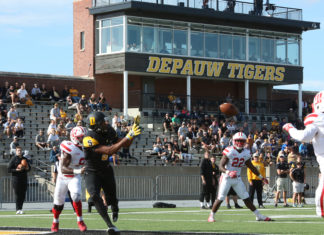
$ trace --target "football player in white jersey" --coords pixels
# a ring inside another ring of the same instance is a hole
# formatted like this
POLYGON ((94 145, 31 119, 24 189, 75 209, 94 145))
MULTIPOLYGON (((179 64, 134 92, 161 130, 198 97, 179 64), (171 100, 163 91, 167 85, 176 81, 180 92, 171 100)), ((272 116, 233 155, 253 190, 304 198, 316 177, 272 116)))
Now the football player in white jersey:
POLYGON ((290 123, 284 124, 283 128, 292 138, 298 141, 305 142, 312 142, 317 161, 319 164, 320 172, 322 173, 319 180, 319 184, 315 193, 316 214, 319 216, 324 218, 324 171, 324 90, 315 95, 312 106, 313 108, 313 112, 305 117, 304 122, 305 130, 298 130, 290 123))
POLYGON ((77 223, 81 232, 86 231, 87 227, 84 222, 82 216, 81 186, 81 174, 85 171, 83 166, 85 161, 84 154, 82 148, 82 140, 86 133, 86 128, 78 126, 72 129, 70 135, 70 141, 63 141, 60 145, 61 155, 61 159, 59 163, 58 171, 58 175, 56 184, 54 196, 54 205, 52 211, 54 216, 52 225, 51 230, 53 232, 58 232, 59 228, 59 216, 63 209, 66 196, 69 189, 74 207, 77 217, 77 223))
POLYGON ((262 179, 264 183, 268 183, 267 179, 263 177, 251 162, 251 154, 249 150, 244 147, 246 143, 246 135, 242 132, 237 132, 233 137, 233 145, 228 147, 224 149, 222 158, 219 165, 219 168, 222 173, 219 182, 219 189, 217 198, 213 205, 212 210, 208 218, 208 222, 215 222, 214 216, 223 201, 228 193, 232 186, 239 197, 243 200, 245 204, 256 216, 256 221, 272 221, 272 219, 261 214, 256 208, 251 200, 244 184, 241 178, 241 171, 242 167, 246 165, 249 169, 261 179, 262 179))

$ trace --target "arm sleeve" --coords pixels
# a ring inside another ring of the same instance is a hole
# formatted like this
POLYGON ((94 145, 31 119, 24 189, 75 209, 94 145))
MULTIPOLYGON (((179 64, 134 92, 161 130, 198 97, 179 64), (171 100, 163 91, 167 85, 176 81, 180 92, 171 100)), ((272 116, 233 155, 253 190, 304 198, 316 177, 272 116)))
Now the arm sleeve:
POLYGON ((310 142, 316 134, 318 130, 318 127, 316 125, 310 124, 309 126, 308 124, 304 130, 298 130, 294 128, 292 128, 289 132, 289 133, 291 136, 293 138, 299 141, 308 142, 310 142))
POLYGON ((16 157, 12 157, 9 163, 8 164, 8 173, 16 172, 15 165, 15 161, 16 157))
POLYGON ((260 174, 265 178, 266 177, 265 168, 263 164, 260 169, 260 174))

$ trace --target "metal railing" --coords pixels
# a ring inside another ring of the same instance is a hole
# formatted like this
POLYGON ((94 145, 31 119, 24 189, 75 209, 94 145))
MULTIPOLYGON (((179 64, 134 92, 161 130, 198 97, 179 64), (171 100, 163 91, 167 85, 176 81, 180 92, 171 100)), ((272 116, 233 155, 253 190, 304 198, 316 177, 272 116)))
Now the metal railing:
MULTIPOLYGON (((173 112, 175 104, 180 110, 182 107, 187 105, 187 100, 189 97, 185 95, 173 94, 176 98, 176 100, 170 102, 169 94, 143 93, 139 91, 129 91, 129 107, 132 108, 138 107, 142 109, 147 109, 164 110, 168 112, 173 112)), ((292 102, 291 99, 269 100, 257 99, 249 100, 249 113, 252 114, 286 114, 292 106, 292 102)), ((223 96, 204 97, 200 96, 191 96, 191 110, 197 109, 197 110, 201 109, 205 112, 210 112, 219 113, 219 105, 223 103, 229 101, 223 96)), ((246 103, 247 103, 245 99, 231 99, 231 102, 237 106, 241 113, 245 113, 245 107, 246 103)))
MULTIPOLYGON (((160 175, 155 177, 143 176, 130 176, 116 177, 117 191, 117 195, 119 200, 127 201, 132 200, 198 200, 201 190, 201 180, 200 175, 160 175)), ((40 177, 29 177, 28 182, 28 188, 25 202, 28 203, 49 202, 53 202, 53 194, 50 188, 54 186, 48 180, 40 177)), ((0 203, 14 203, 15 201, 14 194, 12 186, 11 177, 2 177, 0 180, 0 203)), ((313 197, 315 194, 316 187, 318 183, 318 176, 306 176, 306 182, 310 185, 310 189, 305 192, 307 197, 313 197)), ((292 185, 289 183, 288 193, 288 197, 292 196, 292 185)), ((83 180, 82 184, 83 192, 83 200, 85 200, 85 185, 83 180)), ((271 185, 275 184, 275 176, 269 179, 271 185)), ((243 180, 248 188, 248 183, 245 176, 243 180)))
MULTIPOLYGON (((249 2, 235 1, 235 6, 231 9, 227 0, 209 0, 208 7, 203 7, 203 0, 93 0, 93 7, 98 7, 111 5, 134 1, 139 2, 151 3, 163 5, 180 6, 199 9, 205 8, 212 9, 216 11, 224 11, 234 13, 244 14, 251 15, 255 15, 254 3, 249 2)), ((269 6, 265 5, 263 6, 263 10, 261 14, 263 16, 278 18, 294 20, 302 20, 302 9, 293 8, 277 6, 273 4, 269 6)))

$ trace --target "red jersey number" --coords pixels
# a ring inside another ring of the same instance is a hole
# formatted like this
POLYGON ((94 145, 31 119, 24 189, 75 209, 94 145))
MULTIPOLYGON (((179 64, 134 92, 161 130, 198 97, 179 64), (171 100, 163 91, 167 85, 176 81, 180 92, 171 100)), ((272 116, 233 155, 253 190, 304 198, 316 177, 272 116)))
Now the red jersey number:
POLYGON ((244 158, 233 158, 232 165, 232 167, 242 167, 244 163, 244 158))
POLYGON ((85 161, 85 158, 80 158, 79 163, 79 165, 84 165, 85 161))

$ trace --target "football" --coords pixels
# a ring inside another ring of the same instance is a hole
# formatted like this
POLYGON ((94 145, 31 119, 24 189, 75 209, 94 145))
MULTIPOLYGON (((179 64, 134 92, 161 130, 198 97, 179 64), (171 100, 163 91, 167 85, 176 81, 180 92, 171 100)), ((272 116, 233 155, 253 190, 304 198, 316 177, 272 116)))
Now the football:
POLYGON ((239 111, 238 110, 238 109, 234 104, 230 103, 224 103, 220 105, 219 108, 222 113, 229 117, 237 115, 239 111))
POLYGON ((21 165, 26 168, 28 165, 27 161, 28 160, 24 159, 21 161, 21 165))

